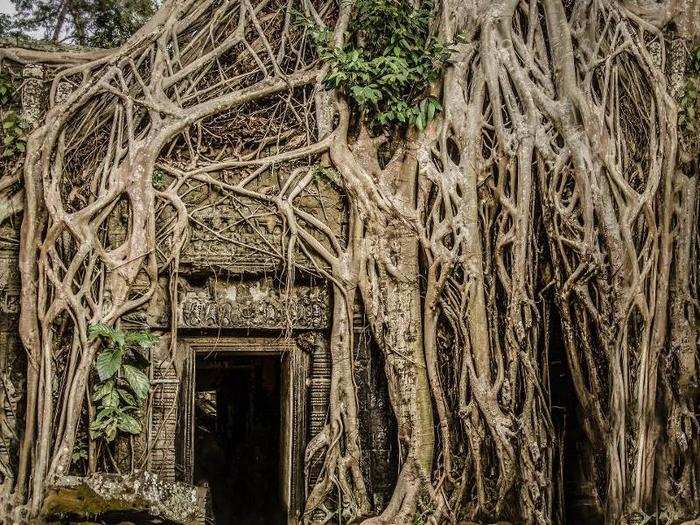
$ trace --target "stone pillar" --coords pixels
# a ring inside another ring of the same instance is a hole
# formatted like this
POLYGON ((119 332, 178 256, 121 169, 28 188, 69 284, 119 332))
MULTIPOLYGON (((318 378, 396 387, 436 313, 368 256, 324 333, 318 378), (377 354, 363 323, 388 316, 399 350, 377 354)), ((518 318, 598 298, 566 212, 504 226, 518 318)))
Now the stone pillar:
POLYGON ((44 68, 40 65, 28 65, 22 70, 23 84, 21 95, 22 111, 21 116, 33 129, 38 126, 46 110, 48 94, 44 84, 44 68))
POLYGON ((169 338, 163 337, 158 347, 153 349, 151 360, 151 393, 150 408, 146 427, 148 434, 147 444, 148 450, 148 471, 156 474, 165 481, 175 482, 176 478, 176 442, 178 407, 178 401, 180 382, 177 370, 169 351, 169 338))

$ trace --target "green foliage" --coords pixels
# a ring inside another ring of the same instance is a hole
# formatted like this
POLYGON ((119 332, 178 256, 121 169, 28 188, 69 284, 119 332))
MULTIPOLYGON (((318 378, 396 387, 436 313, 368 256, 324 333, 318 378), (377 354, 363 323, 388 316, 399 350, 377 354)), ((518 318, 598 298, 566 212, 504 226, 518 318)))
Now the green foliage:
POLYGON ((419 497, 417 508, 417 511, 413 519, 412 525, 424 525, 429 522, 430 517, 435 513, 436 507, 431 497, 426 491, 422 491, 419 497))
POLYGON ((691 52, 690 63, 689 68, 691 73, 696 75, 700 74, 700 46, 691 52))
POLYGON ((320 58, 331 66, 323 84, 329 89, 338 89, 354 102, 366 118, 379 125, 400 124, 412 124, 422 130, 442 108, 438 99, 429 96, 429 86, 439 79, 450 52, 449 48, 435 39, 430 32, 430 24, 432 16, 432 3, 425 3, 419 8, 413 8, 407 0, 358 0, 355 6, 355 13, 350 24, 348 44, 340 48, 333 45, 330 32, 326 29, 319 28, 307 20, 302 22, 313 39, 320 58))
POLYGON ((331 168, 320 165, 312 166, 312 175, 315 181, 319 182, 323 180, 326 180, 335 185, 339 184, 341 179, 339 173, 335 170, 331 168))
POLYGON ((165 174, 161 169, 157 169, 153 171, 152 180, 152 184, 154 188, 158 190, 162 190, 165 186, 165 174))
POLYGON ((679 126, 683 130, 691 132, 695 131, 696 112, 698 97, 698 83, 690 79, 686 84, 683 95, 680 102, 679 114, 678 118, 679 126))
POLYGON ((103 347, 96 359, 95 366, 99 381, 94 386, 92 399, 97 405, 95 418, 90 424, 90 434, 92 439, 104 438, 109 442, 113 441, 119 431, 129 434, 139 434, 142 430, 138 417, 140 409, 150 390, 150 383, 145 371, 149 364, 140 351, 150 349, 157 341, 157 337, 147 332, 125 332, 100 323, 91 326, 89 332, 92 339, 98 338, 102 339, 103 347))
POLYGON ((75 443, 72 455, 72 463, 75 464, 88 459, 88 447, 83 435, 78 437, 75 443))
POLYGON ((2 140, 2 151, 1 158, 6 159, 25 153, 26 148, 26 135, 29 130, 29 126, 27 122, 22 119, 15 109, 17 105, 16 94, 16 88, 10 76, 3 71, 0 75, 0 121, 2 124, 2 130, 0 139, 2 140))
POLYGON ((16 112, 13 111, 3 112, 2 119, 2 157, 5 159, 19 154, 23 154, 26 150, 26 134, 29 128, 28 123, 21 118, 16 112))
POLYGON ((9 75, 5 72, 0 72, 0 105, 4 108, 11 104, 14 100, 14 93, 15 89, 12 80, 9 75))
POLYGON ((7 35, 36 35, 54 43, 66 42, 83 46, 110 47, 121 44, 142 25, 154 12, 158 2, 154 0, 10 0, 16 9, 16 14, 11 24, 0 25, 0 29, 7 35))

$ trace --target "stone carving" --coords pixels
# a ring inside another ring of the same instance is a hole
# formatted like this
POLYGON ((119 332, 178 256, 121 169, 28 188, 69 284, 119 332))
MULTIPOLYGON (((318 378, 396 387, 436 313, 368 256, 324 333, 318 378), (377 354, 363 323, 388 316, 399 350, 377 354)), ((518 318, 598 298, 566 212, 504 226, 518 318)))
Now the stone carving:
POLYGON ((45 111, 45 99, 44 70, 43 66, 33 64, 25 67, 22 72, 24 80, 21 97, 22 99, 22 117, 34 128, 37 126, 45 111))
POLYGON ((0 254, 0 312, 11 315, 18 314, 19 310, 20 278, 18 265, 17 254, 12 252, 1 251, 0 254))
MULTIPOLYGON (((268 272, 283 266, 282 261, 286 256, 282 247, 283 232, 285 227, 275 206, 250 197, 226 193, 207 185, 196 187, 187 187, 187 192, 181 196, 189 213, 189 225, 188 240, 180 257, 183 274, 189 271, 206 272, 215 269, 223 269, 230 273, 255 273, 268 272)), ((341 238, 345 238, 347 231, 344 206, 340 193, 324 182, 314 185, 295 199, 295 206, 318 218, 341 238)), ((246 188, 264 195, 277 192, 283 174, 276 170, 270 170, 246 188)), ((247 175, 245 169, 232 172, 223 171, 214 175, 228 183, 235 184, 247 175)), ((293 257, 298 265, 314 273, 314 266, 303 251, 297 250, 293 257)), ((321 244, 327 245, 328 240, 324 235, 313 233, 321 244)))
MULTIPOLYGON (((312 438, 322 431, 326 423, 330 398, 331 378, 331 358, 327 337, 318 332, 301 333, 297 338, 297 345, 310 355, 310 373, 308 390, 309 406, 309 437, 312 438)), ((323 466, 323 458, 319 455, 309 467, 306 483, 309 487, 317 480, 323 466)))
POLYGON ((18 438, 16 431, 16 422, 17 411, 20 394, 14 384, 9 372, 1 372, 0 377, 0 485, 5 485, 9 488, 12 483, 13 475, 11 461, 12 445, 18 438))
POLYGON ((151 382, 152 388, 151 421, 150 425, 151 431, 149 465, 149 470, 157 474, 163 479, 170 482, 175 482, 175 449, 173 445, 175 441, 177 418, 177 403, 179 384, 177 371, 170 360, 152 364, 153 378, 151 382))
POLYGON ((179 321, 182 327, 209 328, 260 328, 282 329, 287 328, 323 329, 329 326, 328 293, 325 287, 305 286, 294 286, 288 298, 284 296, 284 291, 274 287, 270 279, 263 279, 252 283, 216 283, 210 282, 206 289, 192 290, 186 292, 180 303, 179 321))
POLYGON ((282 226, 274 209, 268 209, 257 203, 242 203, 230 196, 226 197, 210 194, 203 203, 189 203, 190 223, 189 241, 184 248, 180 258, 181 263, 196 268, 210 268, 215 267, 238 272, 256 272, 272 270, 279 265, 279 240, 282 230, 282 226), (255 211, 251 210, 249 206, 255 206, 255 211))

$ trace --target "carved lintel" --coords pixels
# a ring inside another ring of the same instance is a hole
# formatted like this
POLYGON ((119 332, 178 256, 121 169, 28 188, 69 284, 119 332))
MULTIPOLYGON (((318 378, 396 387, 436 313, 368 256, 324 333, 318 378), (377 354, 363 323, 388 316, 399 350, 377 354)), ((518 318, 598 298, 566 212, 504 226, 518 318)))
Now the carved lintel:
POLYGON ((197 289, 185 292, 179 307, 179 321, 181 327, 205 328, 308 329, 326 329, 329 325, 329 304, 328 293, 326 287, 304 286, 294 286, 289 296, 285 296, 284 291, 275 288, 269 280, 261 280, 254 283, 217 283, 209 286, 205 289, 197 289))

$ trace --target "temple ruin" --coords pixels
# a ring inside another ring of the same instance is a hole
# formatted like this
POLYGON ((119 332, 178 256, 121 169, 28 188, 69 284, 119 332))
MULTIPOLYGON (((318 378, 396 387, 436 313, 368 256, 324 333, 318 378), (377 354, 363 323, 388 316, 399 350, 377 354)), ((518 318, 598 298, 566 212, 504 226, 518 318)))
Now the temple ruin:
POLYGON ((700 75, 700 1, 441 0, 163 0, 149 20, 115 49, 81 49, 14 41, 0 44, 0 91, 4 131, 0 193, 0 521, 15 523, 343 524, 394 525, 505 523, 674 524, 697 518, 700 507, 700 446, 698 421, 698 235, 700 75))
MULTIPOLYGON (((311 266, 299 269, 293 285, 288 286, 278 250, 280 222, 275 212, 252 201, 226 196, 212 186, 202 182, 188 189, 186 202, 190 219, 188 238, 181 255, 176 312, 172 312, 168 279, 162 279, 150 303, 124 319, 125 330, 146 330, 161 337, 150 355, 151 399, 143 416, 145 432, 137 439, 132 452, 137 466, 167 483, 183 482, 194 487, 207 487, 205 500, 196 503, 221 523, 296 523, 301 516, 305 494, 321 468, 320 459, 305 468, 304 452, 309 441, 323 429, 327 417, 330 382, 329 332, 332 314, 327 280, 311 266), (169 335, 174 314, 178 323, 177 352, 171 355, 169 335), (252 489, 259 496, 253 509, 248 504, 252 489), (247 518, 231 514, 237 507, 247 518), (239 469, 245 469, 246 478, 239 476, 239 469)), ((359 311, 355 313, 355 356, 358 366, 357 381, 361 415, 362 463, 374 507, 379 511, 389 498, 397 467, 396 432, 382 375, 382 356, 373 346, 367 325, 359 311)), ((4 370, 0 395, 4 410, 0 438, 0 466, 7 486, 13 480, 20 429, 17 419, 27 362, 17 332, 20 285, 18 254, 19 221, 3 222, 0 238, 0 370, 4 370)), ((25 117, 36 123, 47 106, 48 88, 44 64, 24 66, 22 107, 25 117)), ((343 199, 335 185, 319 180, 317 194, 304 197, 310 211, 344 234, 343 199)), ((116 208, 105 236, 115 246, 123 239, 129 211, 116 208)), ((136 515, 117 513, 119 519, 136 515)))

